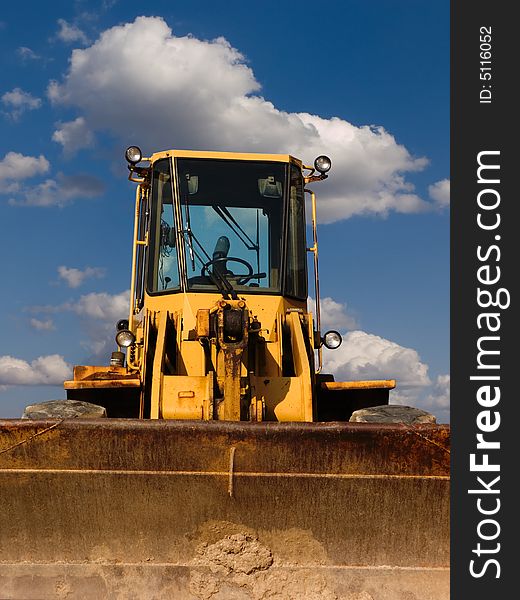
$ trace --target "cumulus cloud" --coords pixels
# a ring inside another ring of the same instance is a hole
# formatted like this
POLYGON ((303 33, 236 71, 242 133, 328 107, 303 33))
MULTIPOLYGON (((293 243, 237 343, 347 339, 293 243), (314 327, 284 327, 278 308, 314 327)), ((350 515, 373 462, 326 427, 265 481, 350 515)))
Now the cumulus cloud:
POLYGON ((359 330, 343 333, 343 343, 337 350, 323 349, 324 372, 334 374, 336 381, 396 379, 398 387, 390 392, 390 403, 417 407, 435 414, 438 422, 449 423, 449 392, 450 376, 446 374, 439 375, 433 383, 430 377, 428 365, 422 361, 416 350, 402 346, 394 342, 376 335, 359 330))
POLYGON ((84 32, 77 26, 69 23, 63 19, 58 19, 59 30, 56 35, 58 39, 66 43, 71 43, 78 42, 84 45, 88 44, 89 42, 88 38, 84 32))
POLYGON ((35 329, 39 331, 50 331, 55 329, 55 326, 52 320, 53 319, 41 320, 34 318, 30 318, 30 325, 35 329))
POLYGON ((78 302, 61 305, 64 310, 70 310, 81 316, 85 316, 90 318, 109 322, 113 324, 119 319, 124 318, 129 313, 129 290, 113 295, 106 293, 92 293, 81 296, 78 302))
POLYGON ((437 376, 433 384, 422 389, 418 388, 413 388, 397 389, 391 392, 391 402, 399 404, 416 406, 420 408, 436 415, 438 423, 448 423, 450 420, 450 374, 442 374, 437 376))
POLYGON ((9 204, 13 206, 35 206, 44 207, 57 206, 62 207, 69 204, 77 199, 86 198, 93 198, 102 194, 105 189, 104 183, 96 177, 87 174, 65 175, 59 172, 56 179, 48 179, 37 185, 30 187, 25 187, 17 190, 18 196, 9 199, 9 204))
POLYGON ((87 364, 108 364, 111 351, 115 350, 115 325, 118 320, 128 317, 129 311, 130 291, 126 290, 118 294, 100 293, 91 293, 83 295, 78 299, 58 305, 35 306, 28 309, 32 312, 38 314, 54 314, 70 312, 79 316, 81 320, 83 329, 87 338, 81 341, 81 345, 90 353, 85 360, 87 364))
POLYGON ((91 147, 94 143, 94 136, 87 126, 84 117, 79 117, 72 121, 63 123, 61 122, 57 123, 57 127, 52 136, 52 140, 62 145, 66 156, 70 156, 74 154, 79 150, 84 148, 91 147))
POLYGON ((446 207, 450 204, 450 179, 443 179, 429 186, 428 191, 430 197, 440 209, 446 207))
POLYGON ((12 90, 3 94, 1 98, 2 102, 7 109, 5 113, 15 121, 19 119, 24 112, 40 108, 42 103, 41 99, 35 97, 30 93, 25 91, 18 87, 17 87, 12 90))
MULTIPOLYGON (((358 326, 356 319, 347 309, 347 305, 340 303, 329 297, 325 297, 320 299, 321 330, 324 332, 331 329, 336 330, 349 330, 356 329, 358 326)), ((316 311, 316 306, 314 298, 308 297, 308 305, 309 311, 315 315, 316 311)))
POLYGON ((110 353, 116 349, 114 339, 116 322, 120 319, 129 317, 129 301, 130 297, 129 290, 113 295, 105 293, 93 293, 82 296, 78 302, 69 304, 66 309, 74 312, 84 319, 84 328, 88 335, 88 339, 84 340, 82 344, 89 354, 87 361, 93 364, 108 364, 110 353))
POLYGON ((27 309, 33 313, 45 313, 50 314, 54 313, 69 312, 95 320, 108 321, 112 324, 117 320, 125 317, 129 311, 129 305, 130 291, 126 290, 118 294, 111 294, 104 292, 94 292, 80 296, 78 300, 66 302, 58 305, 33 306, 27 309))
POLYGON ((443 374, 438 376, 431 392, 426 398, 425 405, 429 407, 433 410, 440 410, 445 411, 449 410, 450 404, 450 374, 443 374))
POLYGON ((428 366, 421 361, 417 352, 386 339, 360 330, 348 332, 344 337, 342 345, 338 349, 331 351, 324 348, 324 364, 340 379, 350 380, 363 379, 398 379, 400 388, 423 387, 432 384, 428 375, 428 366))
POLYGON ((62 385, 64 380, 69 379, 72 373, 71 365, 68 364, 61 355, 54 354, 40 357, 30 362, 7 355, 0 356, 0 385, 62 385))
POLYGON ((83 270, 75 268, 71 268, 64 266, 59 266, 58 271, 59 277, 65 281, 70 288, 78 288, 86 279, 93 278, 100 278, 104 277, 106 272, 105 269, 96 267, 87 267, 83 270))
MULTIPOLYGON (((405 213, 432 210, 432 204, 420 198, 407 178, 408 174, 422 170, 427 164, 427 159, 414 157, 381 126, 368 125, 359 127, 337 117, 326 119, 307 113, 291 113, 280 110, 258 94, 261 87, 242 54, 221 37, 211 41, 175 36, 161 17, 139 17, 135 21, 106 30, 92 46, 72 51, 69 70, 62 82, 50 82, 48 96, 54 104, 73 106, 79 110, 88 130, 106 130, 124 143, 134 139, 148 152, 173 147, 181 148, 290 153, 310 162, 319 154, 329 154, 333 163, 333 176, 320 187, 320 220, 325 223, 344 219, 356 214, 376 214, 385 216, 390 210, 405 213)), ((64 150, 69 142, 63 138, 64 150)))
POLYGON ((14 152, 8 152, 0 162, 0 182, 9 181, 17 181, 33 177, 33 176, 45 173, 49 170, 50 165, 47 159, 42 154, 38 157, 27 156, 14 152))

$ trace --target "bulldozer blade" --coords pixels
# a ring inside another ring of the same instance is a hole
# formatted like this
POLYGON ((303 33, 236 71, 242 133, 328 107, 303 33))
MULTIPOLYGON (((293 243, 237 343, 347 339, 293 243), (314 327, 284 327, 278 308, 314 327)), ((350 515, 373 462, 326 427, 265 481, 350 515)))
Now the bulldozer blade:
POLYGON ((276 599, 375 600, 448 600, 449 594, 449 426, 425 425, 414 426, 355 423, 257 423, 84 419, 39 421, 17 420, 0 421, 0 598, 174 598, 178 600, 276 599))

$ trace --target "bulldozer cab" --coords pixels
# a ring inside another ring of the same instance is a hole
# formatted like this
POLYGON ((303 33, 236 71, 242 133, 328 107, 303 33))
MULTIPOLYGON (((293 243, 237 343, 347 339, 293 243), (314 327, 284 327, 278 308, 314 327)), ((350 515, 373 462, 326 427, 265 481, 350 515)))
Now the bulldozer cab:
POLYGON ((182 156, 155 159, 151 168, 151 199, 150 256, 147 265, 147 287, 150 294, 185 292, 209 292, 235 297, 239 294, 282 295, 302 300, 307 299, 307 282, 303 178, 301 166, 291 157, 279 157, 275 160, 262 159, 210 158, 182 156))
POLYGON ((151 222, 150 259, 147 264, 148 289, 150 294, 176 293, 181 291, 222 293, 224 297, 235 297, 239 294, 282 294, 306 300, 307 286, 303 181, 301 170, 296 164, 261 160, 231 160, 181 157, 172 159, 168 157, 153 162, 151 181, 151 222))

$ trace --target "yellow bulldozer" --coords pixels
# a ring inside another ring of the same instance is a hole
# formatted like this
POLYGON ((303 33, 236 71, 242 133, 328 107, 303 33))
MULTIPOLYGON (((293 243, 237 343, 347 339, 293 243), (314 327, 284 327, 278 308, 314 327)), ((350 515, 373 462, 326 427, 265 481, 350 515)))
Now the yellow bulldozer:
POLYGON ((0 421, 0 598, 133 598, 212 599, 441 600, 449 597, 449 426, 427 423, 414 408, 392 417, 388 399, 395 380, 337 382, 323 371, 322 348, 336 349, 342 341, 338 331, 321 332, 315 193, 307 186, 327 178, 332 161, 320 155, 312 167, 289 155, 168 150, 145 157, 136 145, 126 149, 130 180, 136 183, 135 215, 129 316, 116 323, 116 347, 107 366, 75 366, 73 379, 64 383, 68 400, 50 404, 49 412, 26 411, 28 419, 0 421), (313 253, 314 315, 308 310, 308 252, 313 253), (376 422, 352 422, 370 408, 376 422), (306 202, 310 211, 311 244, 306 237, 306 202), (81 418, 68 418, 75 406, 81 418))

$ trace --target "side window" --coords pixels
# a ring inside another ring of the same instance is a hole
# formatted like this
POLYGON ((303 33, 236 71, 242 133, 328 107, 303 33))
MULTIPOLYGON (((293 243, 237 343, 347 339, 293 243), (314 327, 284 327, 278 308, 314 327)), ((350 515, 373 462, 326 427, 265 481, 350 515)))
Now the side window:
POLYGON ((290 171, 290 180, 288 204, 287 235, 286 281, 285 290, 286 295, 292 296, 301 299, 307 299, 306 243, 305 210, 302 172, 292 164, 290 171))
POLYGON ((150 291, 159 292, 181 288, 180 284, 176 242, 176 232, 169 160, 165 159, 157 162, 154 167, 152 193, 152 201, 154 208, 155 219, 152 240, 153 249, 152 253, 153 259, 151 284, 150 291))

